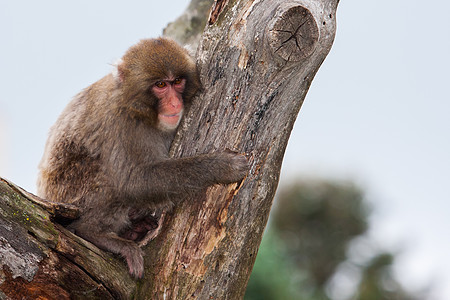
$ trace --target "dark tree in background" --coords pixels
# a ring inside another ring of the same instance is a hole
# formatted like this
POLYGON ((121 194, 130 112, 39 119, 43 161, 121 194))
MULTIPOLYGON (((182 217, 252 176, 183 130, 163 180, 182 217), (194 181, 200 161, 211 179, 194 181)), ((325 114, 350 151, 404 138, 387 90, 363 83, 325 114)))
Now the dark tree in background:
POLYGON ((288 189, 281 191, 279 200, 273 220, 274 226, 278 234, 286 245, 288 254, 297 266, 306 270, 311 278, 313 285, 322 288, 333 273, 336 268, 346 257, 347 245, 353 238, 365 232, 367 228, 367 216, 368 210, 363 200, 363 193, 353 185, 341 183, 323 182, 310 182, 297 183, 288 189))
POLYGON ((373 300, 390 300, 425 299, 425 297, 413 296, 405 291, 392 275, 393 254, 379 251, 370 241, 366 241, 364 247, 367 255, 372 254, 366 261, 355 263, 348 254, 348 249, 357 238, 363 238, 368 228, 369 207, 360 188, 349 182, 318 180, 302 180, 280 190, 268 229, 264 237, 248 287, 245 300, 280 300, 285 299, 314 300, 333 299, 334 294, 343 292, 337 274, 346 276, 354 285, 347 299, 373 300), (341 266, 347 266, 348 272, 341 266))

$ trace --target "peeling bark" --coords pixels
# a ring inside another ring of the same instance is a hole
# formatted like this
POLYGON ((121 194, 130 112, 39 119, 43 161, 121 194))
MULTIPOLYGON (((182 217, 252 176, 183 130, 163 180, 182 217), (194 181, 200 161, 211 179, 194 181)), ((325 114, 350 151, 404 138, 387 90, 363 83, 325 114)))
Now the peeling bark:
MULTIPOLYGON (((182 157, 226 149, 246 153, 250 166, 249 174, 241 183, 224 186, 218 185, 183 202, 165 216, 161 234, 144 246, 146 269, 144 279, 136 281, 129 276, 124 262, 119 257, 103 251, 74 235, 55 221, 69 222, 79 214, 76 208, 46 201, 24 191, 6 180, 0 180, 0 299, 44 298, 56 299, 239 299, 243 297, 268 217, 278 182, 283 155, 294 123, 313 78, 331 48, 336 30, 335 15, 339 0, 216 0, 207 17, 205 7, 196 7, 193 3, 210 3, 212 0, 193 0, 184 18, 184 23, 203 21, 189 28, 189 37, 177 39, 197 47, 197 57, 203 89, 180 127, 171 150, 172 157, 182 157), (199 24, 207 24, 199 43, 199 24)), ((177 28, 178 21, 165 30, 165 34, 183 36, 177 28)))

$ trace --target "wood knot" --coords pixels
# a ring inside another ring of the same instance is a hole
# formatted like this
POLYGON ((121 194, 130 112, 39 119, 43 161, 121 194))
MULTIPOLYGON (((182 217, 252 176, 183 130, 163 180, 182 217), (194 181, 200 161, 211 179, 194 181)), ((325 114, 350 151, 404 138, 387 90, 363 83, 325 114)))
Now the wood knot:
POLYGON ((299 61, 311 55, 314 51, 319 38, 319 29, 313 16, 309 10, 301 6, 296 6, 280 10, 279 11, 271 23, 268 28, 269 32, 269 43, 273 51, 282 58, 287 61, 299 61))

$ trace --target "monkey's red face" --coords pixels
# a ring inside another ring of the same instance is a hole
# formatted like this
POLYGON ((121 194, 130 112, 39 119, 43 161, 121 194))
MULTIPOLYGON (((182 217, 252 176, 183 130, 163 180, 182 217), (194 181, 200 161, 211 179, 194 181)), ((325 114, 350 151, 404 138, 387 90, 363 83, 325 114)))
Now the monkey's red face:
POLYGON ((186 83, 186 79, 182 78, 171 78, 163 80, 157 81, 152 88, 152 90, 155 95, 159 100, 158 107, 158 114, 159 128, 167 130, 175 130, 180 122, 183 112, 183 107, 184 109, 182 94, 185 88, 186 83))

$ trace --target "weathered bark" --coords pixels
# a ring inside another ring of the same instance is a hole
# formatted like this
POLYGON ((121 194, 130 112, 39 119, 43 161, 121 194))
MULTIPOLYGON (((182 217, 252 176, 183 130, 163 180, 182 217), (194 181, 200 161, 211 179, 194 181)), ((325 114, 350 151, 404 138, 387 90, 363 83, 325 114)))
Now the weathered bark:
MULTIPOLYGON (((331 48, 335 32, 335 16, 338 0, 220 0, 215 2, 197 51, 197 55, 203 88, 201 95, 195 100, 176 137, 170 154, 175 157, 189 156, 228 148, 246 154, 249 160, 250 171, 242 183, 225 186, 214 186, 193 199, 187 199, 166 216, 161 234, 145 247, 146 274, 143 280, 135 281, 128 275, 125 264, 116 256, 101 251, 94 246, 69 232, 53 220, 75 219, 77 211, 74 207, 49 203, 26 193, 5 180, 0 180, 0 298, 22 299, 22 295, 31 298, 41 295, 50 299, 88 298, 151 299, 238 299, 243 297, 267 220, 278 181, 282 160, 290 133, 312 79, 331 48)), ((192 36, 187 41, 196 47, 196 30, 192 29, 192 36)))
POLYGON ((71 233, 53 220, 53 218, 69 220, 76 217, 78 211, 69 205, 60 204, 55 211, 52 203, 43 200, 22 190, 6 180, 0 177, 0 299, 47 299, 114 299, 118 298, 127 299, 136 292, 136 283, 130 278, 124 264, 116 257, 100 250, 91 244, 71 233), (49 213, 46 209, 54 213, 49 213))

